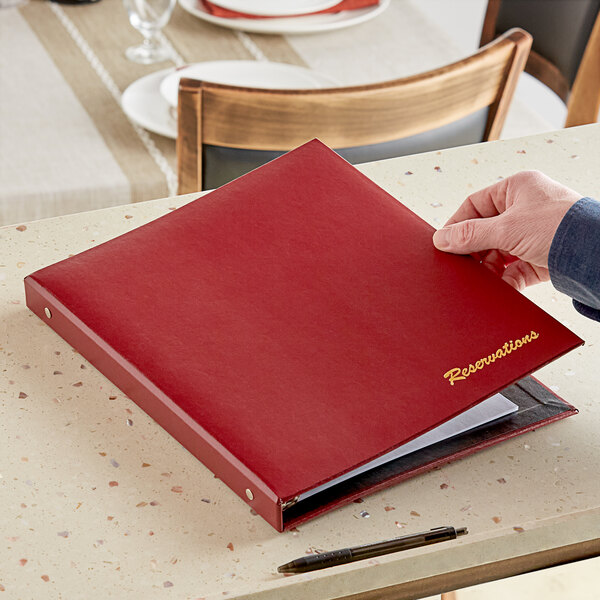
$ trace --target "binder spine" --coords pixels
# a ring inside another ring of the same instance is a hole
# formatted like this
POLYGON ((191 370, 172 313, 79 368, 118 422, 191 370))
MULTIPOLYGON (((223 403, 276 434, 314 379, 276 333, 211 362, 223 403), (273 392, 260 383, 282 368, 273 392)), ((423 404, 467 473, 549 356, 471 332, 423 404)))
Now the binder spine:
POLYGON ((283 531, 282 500, 260 479, 169 398, 146 377, 82 322, 32 276, 28 276, 25 280, 26 303, 30 310, 41 319, 74 348, 199 460, 278 531, 283 531))

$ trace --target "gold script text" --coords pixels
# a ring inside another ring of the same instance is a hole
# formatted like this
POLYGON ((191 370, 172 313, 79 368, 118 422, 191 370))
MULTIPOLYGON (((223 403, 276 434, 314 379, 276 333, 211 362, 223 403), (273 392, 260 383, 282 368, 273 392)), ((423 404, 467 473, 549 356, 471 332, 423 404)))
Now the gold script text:
POLYGON ((449 380, 451 386, 457 381, 466 379, 469 375, 495 362, 496 360, 504 357, 528 343, 539 338, 539 333, 532 331, 521 338, 504 343, 504 345, 493 353, 490 354, 463 368, 457 367, 451 369, 444 374, 444 378, 449 380))

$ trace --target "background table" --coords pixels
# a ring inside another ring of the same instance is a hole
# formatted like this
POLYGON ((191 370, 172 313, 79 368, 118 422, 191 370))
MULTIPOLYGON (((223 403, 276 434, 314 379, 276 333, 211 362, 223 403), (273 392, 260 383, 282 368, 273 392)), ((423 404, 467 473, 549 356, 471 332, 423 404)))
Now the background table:
MULTIPOLYGON (((394 0, 383 14, 366 23, 346 29, 311 35, 286 36, 247 34, 214 26, 192 16, 177 6, 163 34, 172 51, 172 60, 147 67, 127 61, 124 49, 141 41, 141 35, 130 26, 121 0, 109 0, 87 5, 64 5, 38 0, 31 0, 16 8, 0 8, 0 225, 176 194, 175 141, 145 131, 129 121, 120 108, 120 95, 134 80, 160 69, 192 62, 225 59, 269 60, 310 67, 346 85, 367 83, 409 75, 449 63, 472 51, 455 44, 443 30, 419 10, 420 4, 405 0, 394 0)), ((545 130, 535 114, 522 108, 510 114, 512 129, 525 133, 545 130)))
MULTIPOLYGON (((588 342, 540 371, 540 380, 578 407, 580 414, 523 435, 349 505, 285 533, 277 533, 215 477, 24 306, 23 277, 28 273, 127 231, 180 206, 193 198, 186 196, 139 203, 0 229, 0 523, 0 588, 8 598, 160 599, 164 598, 209 599, 297 600, 414 598, 572 558, 600 554, 600 439, 599 362, 600 325, 577 314, 569 300, 546 283, 526 293, 588 342), (468 526, 470 534, 455 541, 308 574, 286 577, 276 574, 277 565, 307 553, 373 541, 443 525, 468 526)), ((600 197, 597 161, 600 150, 600 124, 535 137, 477 145, 363 165, 361 170, 434 225, 439 227, 469 193, 521 169, 538 168, 585 194, 600 197)))

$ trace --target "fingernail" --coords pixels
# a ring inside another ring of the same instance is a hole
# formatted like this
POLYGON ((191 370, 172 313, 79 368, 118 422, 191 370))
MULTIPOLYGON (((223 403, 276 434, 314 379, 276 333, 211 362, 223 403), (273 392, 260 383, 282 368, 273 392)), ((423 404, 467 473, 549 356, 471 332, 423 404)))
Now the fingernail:
POLYGON ((450 244, 450 235, 449 228, 443 228, 436 231, 433 236, 433 242, 436 248, 441 249, 439 250, 444 250, 448 248, 450 244))

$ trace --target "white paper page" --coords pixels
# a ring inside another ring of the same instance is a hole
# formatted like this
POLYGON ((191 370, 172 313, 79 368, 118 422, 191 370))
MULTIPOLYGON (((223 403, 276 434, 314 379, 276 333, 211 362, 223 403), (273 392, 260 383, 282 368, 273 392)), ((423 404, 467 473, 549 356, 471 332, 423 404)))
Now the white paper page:
POLYGON ((475 406, 422 435, 380 457, 337 478, 319 486, 300 495, 299 500, 307 498, 336 484, 363 473, 371 469, 436 443, 450 438, 517 411, 518 406, 506 398, 502 394, 498 393, 475 406))

